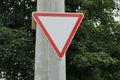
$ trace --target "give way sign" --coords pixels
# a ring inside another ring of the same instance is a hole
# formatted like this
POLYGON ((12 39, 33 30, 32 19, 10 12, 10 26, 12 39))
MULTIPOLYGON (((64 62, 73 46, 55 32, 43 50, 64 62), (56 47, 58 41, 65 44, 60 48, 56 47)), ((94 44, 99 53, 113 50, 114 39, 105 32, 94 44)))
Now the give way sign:
POLYGON ((81 13, 73 13, 75 14, 71 13, 47 13, 33 12, 32 16, 33 16, 35 20, 40 27, 42 31, 46 37, 52 47, 56 53, 57 55, 60 59, 63 57, 67 50, 77 30, 83 18, 83 14, 81 13))

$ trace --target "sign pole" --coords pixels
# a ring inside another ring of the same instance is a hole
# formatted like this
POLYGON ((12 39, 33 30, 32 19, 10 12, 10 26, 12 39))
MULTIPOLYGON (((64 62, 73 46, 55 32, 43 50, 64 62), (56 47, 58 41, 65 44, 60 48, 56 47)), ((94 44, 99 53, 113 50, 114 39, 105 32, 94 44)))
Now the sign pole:
MULTIPOLYGON (((50 45, 44 35, 42 31, 41 31, 39 26, 37 24, 36 29, 36 46, 35 61, 35 75, 34 80, 66 80, 66 70, 65 55, 61 60, 56 56, 55 52, 50 45)), ((37 12, 64 12, 64 0, 37 0, 37 12)))

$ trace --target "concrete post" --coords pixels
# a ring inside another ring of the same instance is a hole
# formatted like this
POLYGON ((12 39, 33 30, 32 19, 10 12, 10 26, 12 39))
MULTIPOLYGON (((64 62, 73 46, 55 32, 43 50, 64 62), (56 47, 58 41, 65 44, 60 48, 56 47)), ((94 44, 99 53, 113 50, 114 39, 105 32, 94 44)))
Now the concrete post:
MULTIPOLYGON (((36 29, 36 46, 35 61, 35 76, 34 80, 66 80, 66 70, 65 57, 62 58, 62 60, 59 60, 56 54, 48 42, 44 35, 40 29, 40 28, 37 24, 36 29)), ((64 0, 37 0, 37 12, 64 12, 64 0)))

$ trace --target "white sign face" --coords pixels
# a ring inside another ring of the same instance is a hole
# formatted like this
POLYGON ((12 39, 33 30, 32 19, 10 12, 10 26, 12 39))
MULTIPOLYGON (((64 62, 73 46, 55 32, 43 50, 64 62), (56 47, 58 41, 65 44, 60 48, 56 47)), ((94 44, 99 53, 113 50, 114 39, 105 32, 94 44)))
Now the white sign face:
POLYGON ((44 34, 50 43, 56 53, 59 58, 62 58, 68 47, 70 43, 73 38, 76 31, 77 31, 78 27, 81 22, 83 18, 83 14, 78 14, 62 13, 39 13, 35 12, 37 13, 33 13, 33 17, 34 17, 37 23, 38 23, 44 34))
POLYGON ((72 30, 74 25, 75 25, 75 21, 76 22, 78 18, 76 17, 70 18, 72 17, 63 18, 65 17, 39 17, 39 18, 44 25, 49 34, 53 40, 60 52, 62 52, 62 50, 70 34, 72 30))

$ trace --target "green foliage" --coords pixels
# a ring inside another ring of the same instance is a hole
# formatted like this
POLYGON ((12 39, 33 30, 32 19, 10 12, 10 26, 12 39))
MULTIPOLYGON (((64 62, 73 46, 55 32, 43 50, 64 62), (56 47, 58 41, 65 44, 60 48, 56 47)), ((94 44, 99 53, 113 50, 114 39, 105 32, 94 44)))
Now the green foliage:
POLYGON ((105 68, 111 65, 112 64, 116 64, 117 63, 117 59, 112 58, 107 54, 103 52, 98 52, 100 53, 89 53, 79 54, 74 56, 73 60, 74 61, 70 64, 76 66, 76 68, 85 68, 89 67, 96 68, 94 67, 99 68, 105 68))
POLYGON ((114 15, 112 11, 115 9, 116 9, 116 5, 114 1, 115 0, 96 0, 98 1, 90 0, 75 0, 77 1, 70 0, 66 0, 66 11, 75 12, 75 11, 79 13, 84 13, 84 17, 85 16, 77 32, 67 53, 67 72, 68 76, 67 79, 70 80, 120 80, 120 69, 119 71, 120 65, 119 66, 120 59, 120 24, 114 20, 113 15, 114 15))
POLYGON ((34 0, 1 0, 0 5, 0 18, 2 25, 0 26, 5 26, 13 28, 16 28, 23 27, 23 26, 28 29, 31 27, 28 27, 32 24, 30 24, 31 20, 31 13, 36 10, 35 5, 36 7, 36 1, 34 0))
MULTIPOLYGON (((82 54, 78 54, 74 56, 71 57, 70 65, 68 67, 69 69, 68 74, 74 76, 71 78, 76 77, 73 79, 76 80, 78 79, 74 79, 77 78, 83 80, 108 80, 112 78, 112 80, 119 80, 120 78, 120 73, 119 75, 120 69, 119 71, 120 64, 119 66, 120 62, 118 59, 114 58, 113 58, 109 55, 103 52, 93 53, 87 53, 89 52, 82 54), (71 67, 73 68, 70 68, 71 67)), ((73 80, 72 78, 71 80, 73 80)), ((69 77, 68 78, 69 80, 69 77)))
POLYGON ((34 40, 31 36, 30 38, 31 34, 32 33, 27 34, 29 33, 23 28, 15 30, 17 29, 11 29, 4 27, 0 27, 0 70, 1 74, 0 78, 3 77, 4 77, 8 80, 24 80, 22 79, 29 80, 33 80, 34 66, 34 47, 35 47, 33 43, 34 40))

